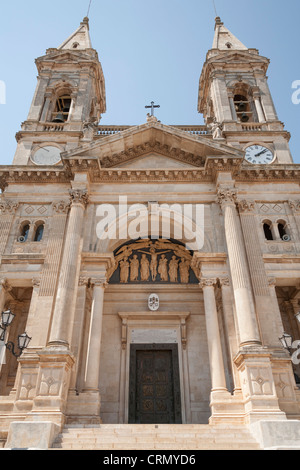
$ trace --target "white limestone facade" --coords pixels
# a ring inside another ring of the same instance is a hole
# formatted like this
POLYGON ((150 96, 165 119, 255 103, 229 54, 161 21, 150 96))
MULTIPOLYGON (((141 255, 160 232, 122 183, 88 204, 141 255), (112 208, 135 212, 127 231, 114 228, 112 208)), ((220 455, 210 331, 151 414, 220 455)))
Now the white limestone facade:
POLYGON ((18 359, 7 349, 0 371, 0 438, 3 445, 30 447, 38 444, 24 441, 24 428, 32 436, 44 436, 43 447, 50 445, 65 425, 178 424, 241 425, 253 429, 262 442, 270 430, 290 427, 285 435, 297 433, 300 416, 300 396, 297 364, 279 340, 285 331, 298 341, 300 333, 296 316, 300 303, 300 166, 294 163, 289 146, 290 135, 277 115, 267 81, 268 59, 241 43, 217 18, 212 49, 208 53, 200 78, 198 109, 205 117, 205 125, 171 126, 149 116, 144 124, 137 126, 102 126, 99 122, 106 109, 105 80, 98 54, 91 46, 88 18, 58 49, 48 49, 45 55, 37 59, 38 83, 28 117, 17 134, 17 149, 12 165, 0 167, 1 198, 0 203, 0 306, 2 310, 10 309, 16 316, 2 343, 17 342, 18 335, 26 331, 32 341, 18 359), (185 219, 180 211, 185 207, 199 208, 200 224, 193 212, 185 219), (160 303, 157 309, 148 308, 150 295, 155 293, 160 303), (198 227, 201 244, 191 239, 198 227), (101 233, 101 220, 108 218, 101 233))

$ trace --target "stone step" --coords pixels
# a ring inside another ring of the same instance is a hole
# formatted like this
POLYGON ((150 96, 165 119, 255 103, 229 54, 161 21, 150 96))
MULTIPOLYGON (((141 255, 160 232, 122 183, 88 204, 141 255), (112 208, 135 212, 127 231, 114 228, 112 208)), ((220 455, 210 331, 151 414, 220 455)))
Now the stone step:
POLYGON ((260 447, 246 427, 240 426, 183 425, 102 425, 97 427, 85 426, 76 427, 68 425, 55 441, 53 448, 58 449, 82 450, 80 449, 95 450, 222 450, 226 449, 231 450, 258 450, 260 447))

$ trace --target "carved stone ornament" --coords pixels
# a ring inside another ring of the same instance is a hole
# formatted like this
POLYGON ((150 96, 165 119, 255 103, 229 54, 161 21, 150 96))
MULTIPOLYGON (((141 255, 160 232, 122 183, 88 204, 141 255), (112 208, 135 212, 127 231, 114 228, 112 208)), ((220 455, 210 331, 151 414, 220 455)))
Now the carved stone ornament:
POLYGON ((240 212, 253 212, 255 208, 255 202, 250 200, 243 200, 238 202, 238 207, 240 212))
POLYGON ((288 201, 290 208, 295 212, 300 212, 300 200, 293 201, 291 200, 289 201, 288 201))
POLYGON ((157 311, 159 308, 159 298, 157 294, 150 294, 150 295, 148 299, 148 306, 149 310, 153 311, 157 311))
POLYGON ((226 287, 230 286, 230 281, 229 277, 225 277, 223 278, 219 278, 219 282, 222 288, 223 286, 226 287))
POLYGON ((217 202, 222 206, 228 204, 236 204, 237 198, 237 191, 235 188, 229 187, 220 187, 218 188, 217 197, 217 202))
POLYGON ((0 209, 2 214, 14 214, 18 208, 19 207, 19 203, 7 200, 3 200, 1 201, 0 202, 0 209))
POLYGON ((54 212, 58 213, 59 214, 64 214, 68 213, 68 212, 70 208, 70 201, 65 201, 61 200, 63 201, 55 202, 53 203, 52 207, 54 212))
POLYGON ((206 287, 214 287, 216 285, 217 281, 217 279, 215 278, 204 278, 200 280, 199 285, 203 290, 206 287))
POLYGON ((88 198, 89 200, 88 191, 86 190, 74 189, 70 189, 72 190, 69 190, 69 193, 73 204, 81 204, 85 206, 88 204, 88 198))

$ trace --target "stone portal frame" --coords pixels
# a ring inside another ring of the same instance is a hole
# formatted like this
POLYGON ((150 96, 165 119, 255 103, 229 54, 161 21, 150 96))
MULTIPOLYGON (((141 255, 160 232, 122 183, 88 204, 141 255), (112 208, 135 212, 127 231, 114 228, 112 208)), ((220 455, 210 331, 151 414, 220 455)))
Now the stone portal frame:
POLYGON ((122 322, 122 332, 121 336, 122 346, 120 379, 120 398, 119 423, 128 423, 129 417, 130 350, 132 344, 178 344, 179 377, 181 398, 181 406, 182 424, 191 422, 190 398, 188 371, 188 361, 186 347, 186 322, 190 315, 190 312, 171 311, 169 312, 161 311, 155 312, 146 311, 142 312, 119 312, 118 314, 122 322))

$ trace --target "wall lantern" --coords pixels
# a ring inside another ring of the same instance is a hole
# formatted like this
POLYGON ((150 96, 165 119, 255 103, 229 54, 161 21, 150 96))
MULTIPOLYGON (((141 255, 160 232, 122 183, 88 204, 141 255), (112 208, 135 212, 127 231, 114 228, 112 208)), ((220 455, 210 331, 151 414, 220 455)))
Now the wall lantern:
POLYGON ((292 348, 293 339, 292 336, 286 333, 283 333, 282 337, 279 338, 284 349, 288 350, 289 352, 292 348))
MULTIPOLYGON (((26 332, 18 336, 18 345, 19 352, 15 352, 15 344, 11 341, 5 344, 5 346, 16 358, 20 357, 24 349, 28 347, 29 343, 32 338, 29 337, 26 332)), ((15 317, 11 310, 7 310, 2 312, 1 316, 2 320, 2 325, 0 325, 0 341, 4 341, 7 328, 11 325, 15 317)))

